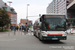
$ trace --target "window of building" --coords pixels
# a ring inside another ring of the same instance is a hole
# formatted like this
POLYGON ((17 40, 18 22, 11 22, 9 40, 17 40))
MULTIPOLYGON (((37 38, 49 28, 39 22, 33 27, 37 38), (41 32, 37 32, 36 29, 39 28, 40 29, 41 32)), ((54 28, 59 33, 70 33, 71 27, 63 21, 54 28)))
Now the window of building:
POLYGON ((6 12, 7 11, 7 7, 5 7, 6 12))
POLYGON ((58 0, 59 3, 61 0, 58 0))
POLYGON ((11 9, 12 12, 15 12, 14 9, 11 9))
POLYGON ((3 10, 4 8, 7 12, 7 7, 3 7, 3 10))

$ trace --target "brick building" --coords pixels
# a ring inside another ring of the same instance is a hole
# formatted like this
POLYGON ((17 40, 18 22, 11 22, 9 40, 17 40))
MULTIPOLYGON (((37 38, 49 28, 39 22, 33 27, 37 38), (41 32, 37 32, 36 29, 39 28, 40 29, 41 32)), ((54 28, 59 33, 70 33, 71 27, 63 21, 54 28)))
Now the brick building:
POLYGON ((11 19, 11 25, 17 25, 17 12, 16 14, 15 9, 7 5, 8 4, 2 1, 4 0, 0 0, 0 8, 3 8, 1 9, 5 8, 5 10, 6 10, 8 14, 10 19, 11 19))
MULTIPOLYGON (((24 25, 26 24, 26 19, 20 19, 20 23, 24 25)), ((27 23, 28 25, 32 25, 32 21, 27 19, 27 23)))

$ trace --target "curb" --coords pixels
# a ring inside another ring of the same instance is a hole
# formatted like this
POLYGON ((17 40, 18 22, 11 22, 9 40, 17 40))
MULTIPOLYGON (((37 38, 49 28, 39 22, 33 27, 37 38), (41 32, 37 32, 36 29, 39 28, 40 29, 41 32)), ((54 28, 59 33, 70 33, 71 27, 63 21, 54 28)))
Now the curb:
POLYGON ((75 34, 66 34, 69 35, 75 35, 75 34))

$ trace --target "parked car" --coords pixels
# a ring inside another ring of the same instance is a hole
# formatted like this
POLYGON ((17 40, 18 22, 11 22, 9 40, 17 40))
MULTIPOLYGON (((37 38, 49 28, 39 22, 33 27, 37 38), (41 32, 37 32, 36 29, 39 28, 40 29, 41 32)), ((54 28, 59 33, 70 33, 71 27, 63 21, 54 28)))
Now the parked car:
POLYGON ((71 29, 67 29, 66 33, 67 31, 67 34, 74 34, 75 32, 75 28, 69 28, 71 29))

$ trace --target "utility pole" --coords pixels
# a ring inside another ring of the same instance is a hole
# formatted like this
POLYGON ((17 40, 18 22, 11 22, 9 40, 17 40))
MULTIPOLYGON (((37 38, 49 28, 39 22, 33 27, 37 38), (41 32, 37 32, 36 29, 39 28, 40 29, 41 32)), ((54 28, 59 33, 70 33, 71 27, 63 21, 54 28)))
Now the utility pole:
POLYGON ((31 4, 27 4, 27 11, 26 22, 27 24, 28 20, 27 22, 28 16, 28 6, 31 4))

